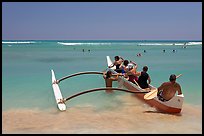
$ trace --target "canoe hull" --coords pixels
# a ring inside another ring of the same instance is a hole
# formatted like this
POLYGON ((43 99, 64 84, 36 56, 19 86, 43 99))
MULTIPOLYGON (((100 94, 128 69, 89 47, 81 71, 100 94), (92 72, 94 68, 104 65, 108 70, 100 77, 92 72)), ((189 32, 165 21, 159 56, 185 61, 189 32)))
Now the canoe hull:
MULTIPOLYGON (((178 95, 174 96, 171 100, 164 102, 160 101, 157 97, 154 98, 149 100, 145 100, 144 97, 145 93, 138 93, 133 95, 142 101, 150 106, 155 108, 157 111, 167 113, 179 113, 181 112, 184 98, 184 95, 178 95)), ((119 77, 118 79, 118 83, 126 88, 130 90, 141 91, 146 91, 140 88, 136 85, 130 82, 123 77, 119 77)), ((150 89, 153 90, 157 88, 151 85, 150 84, 150 89)), ((109 61, 110 64, 110 58, 111 57, 107 56, 107 60, 109 61)), ((114 73, 118 73, 112 69, 110 70, 114 73)))
MULTIPOLYGON (((136 94, 133 95, 142 101, 146 103, 152 107, 153 107, 158 111, 168 113, 180 113, 182 108, 183 100, 183 95, 179 96, 178 95, 173 98, 170 100, 166 102, 163 102, 161 101, 156 97, 150 100, 145 100, 144 97, 145 94, 143 93, 138 94, 140 93, 136 94)), ((123 83, 121 84, 126 88, 130 90, 141 91, 143 90, 139 88, 134 84, 128 81, 122 77, 119 77, 118 82, 119 84, 123 83), (122 80, 124 81, 121 81, 122 80)), ((151 86, 151 89, 156 89, 155 87, 151 86)))

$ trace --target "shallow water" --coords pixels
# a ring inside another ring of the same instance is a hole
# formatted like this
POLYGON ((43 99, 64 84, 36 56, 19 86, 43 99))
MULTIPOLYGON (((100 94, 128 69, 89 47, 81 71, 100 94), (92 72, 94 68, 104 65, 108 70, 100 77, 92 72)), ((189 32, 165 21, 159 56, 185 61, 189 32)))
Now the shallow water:
POLYGON ((66 112, 59 112, 54 109, 50 109, 45 112, 38 109, 32 109, 10 110, 3 112, 3 133, 31 133, 35 134, 46 133, 44 134, 53 133, 57 133, 78 134, 87 133, 92 134, 96 133, 101 134, 109 134, 107 133, 116 134, 157 134, 202 134, 202 114, 201 107, 193 107, 190 105, 184 104, 183 108, 182 113, 176 115, 159 113, 152 108, 142 103, 129 94, 122 95, 124 96, 117 97, 118 101, 122 101, 122 104, 118 104, 110 103, 111 104, 100 108, 90 105, 82 106, 78 105, 73 107, 69 107, 66 112))

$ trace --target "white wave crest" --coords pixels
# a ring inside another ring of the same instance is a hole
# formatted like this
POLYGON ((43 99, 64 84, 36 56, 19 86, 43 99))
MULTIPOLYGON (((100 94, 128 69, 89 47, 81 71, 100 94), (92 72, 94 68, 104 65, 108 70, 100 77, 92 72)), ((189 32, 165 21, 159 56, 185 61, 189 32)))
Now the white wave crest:
POLYGON ((140 43, 137 45, 173 45, 173 43, 140 43))
POLYGON ((176 43, 138 43, 138 45, 183 45, 181 46, 186 45, 202 45, 202 42, 188 42, 184 43, 186 42, 182 43, 178 43, 174 42, 176 43))
POLYGON ((72 45, 111 45, 111 43, 72 43, 60 42, 56 42, 59 44, 71 46, 72 45))
POLYGON ((27 41, 21 42, 17 41, 13 42, 6 42, 2 41, 3 44, 25 44, 36 43, 32 41, 27 41))
POLYGON ((185 45, 202 45, 202 42, 189 42, 185 45))

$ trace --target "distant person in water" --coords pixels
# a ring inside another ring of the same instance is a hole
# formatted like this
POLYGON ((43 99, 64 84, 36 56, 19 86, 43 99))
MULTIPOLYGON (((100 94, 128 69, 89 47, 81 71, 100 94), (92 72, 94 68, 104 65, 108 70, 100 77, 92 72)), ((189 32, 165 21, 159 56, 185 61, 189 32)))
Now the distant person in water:
POLYGON ((162 85, 158 87, 158 91, 157 95, 159 99, 159 100, 163 101, 167 101, 174 97, 174 96, 176 93, 177 91, 179 96, 181 93, 182 95, 181 87, 176 81, 176 77, 177 79, 176 75, 172 74, 171 76, 170 74, 169 81, 170 82, 165 82, 161 84, 162 85))
POLYGON ((175 49, 171 50, 174 52, 172 53, 175 53, 175 49))
POLYGON ((162 51, 165 52, 165 49, 162 51))
POLYGON ((186 48, 187 44, 186 46, 187 43, 185 41, 183 48, 186 48))
POLYGON ((138 53, 137 56, 140 57, 143 55, 140 53, 138 53))
POLYGON ((115 56, 115 58, 114 56, 115 60, 111 66, 108 67, 111 68, 114 66, 116 66, 116 67, 115 71, 119 73, 122 73, 122 69, 119 67, 121 67, 124 60, 123 58, 119 56, 115 56))
MULTIPOLYGON (((109 69, 109 71, 103 73, 103 78, 105 79, 106 87, 112 87, 112 81, 117 81, 118 79, 119 74, 113 75, 117 77, 113 77, 112 73, 109 69)), ((114 92, 111 90, 106 90, 107 94, 108 93, 114 92)))

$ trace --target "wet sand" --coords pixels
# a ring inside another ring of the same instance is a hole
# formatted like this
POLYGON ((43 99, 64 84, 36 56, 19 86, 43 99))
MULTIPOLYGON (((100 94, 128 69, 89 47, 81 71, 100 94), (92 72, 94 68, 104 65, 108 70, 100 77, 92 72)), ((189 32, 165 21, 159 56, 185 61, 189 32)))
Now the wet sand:
POLYGON ((183 108, 181 114, 175 115, 159 113, 153 108, 141 102, 130 95, 125 95, 118 98, 123 100, 123 105, 109 108, 105 107, 100 109, 91 105, 83 106, 68 107, 67 111, 61 113, 57 108, 51 109, 46 110, 48 111, 42 111, 38 109, 14 109, 3 111, 2 116, 2 133, 5 134, 13 133, 18 134, 57 134, 61 133, 72 134, 109 134, 107 133, 114 134, 164 134, 202 134, 202 111, 201 107, 190 105, 184 103, 183 108))

